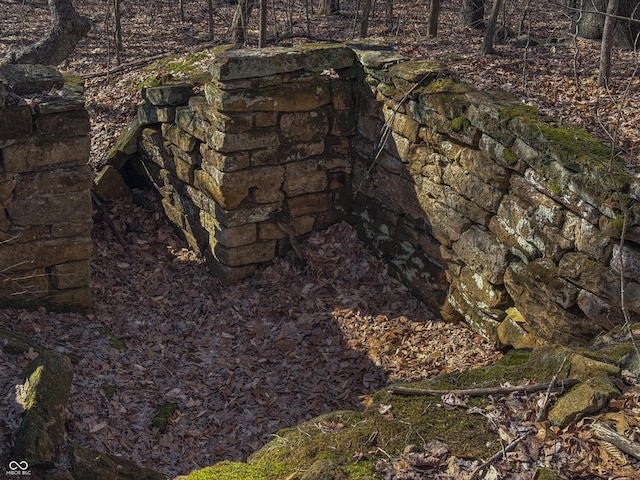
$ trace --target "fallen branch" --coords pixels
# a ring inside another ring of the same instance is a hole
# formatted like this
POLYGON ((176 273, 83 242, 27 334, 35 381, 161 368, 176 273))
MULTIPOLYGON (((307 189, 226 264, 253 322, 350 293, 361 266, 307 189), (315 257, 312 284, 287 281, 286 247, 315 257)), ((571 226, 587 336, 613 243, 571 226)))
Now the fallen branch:
POLYGON ((118 230, 109 213, 104 206, 96 194, 92 190, 91 194, 93 202, 100 211, 100 212, 119 242, 125 249, 128 249, 128 245, 127 243, 118 230))
POLYGON ((489 466, 505 457, 507 453, 511 451, 521 442, 527 438, 530 434, 530 432, 525 432, 515 439, 505 447, 499 451, 481 465, 474 470, 468 480, 474 480, 489 466))
POLYGON ((494 394, 499 395, 504 395, 512 393, 529 393, 549 389, 560 389, 567 388, 579 383, 577 379, 565 379, 555 382, 547 382, 535 384, 509 387, 490 387, 482 388, 441 390, 429 389, 424 389, 396 386, 387 387, 387 391, 394 394, 403 395, 434 396, 440 396, 448 394, 463 395, 474 397, 486 396, 494 394))
POLYGON ((626 437, 619 434, 606 424, 602 422, 596 422, 590 426, 594 436, 594 437, 601 441, 605 441, 613 445, 623 452, 628 454, 640 460, 640 443, 635 442, 630 440, 626 437))

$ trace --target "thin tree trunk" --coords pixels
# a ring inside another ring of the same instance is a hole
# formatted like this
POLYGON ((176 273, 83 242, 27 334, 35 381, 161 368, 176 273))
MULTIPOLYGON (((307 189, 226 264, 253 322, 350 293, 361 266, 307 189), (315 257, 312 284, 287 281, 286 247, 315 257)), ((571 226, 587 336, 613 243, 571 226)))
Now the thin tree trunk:
POLYGON ((619 6, 619 0, 608 0, 607 11, 606 9, 607 15, 604 22, 599 62, 598 85, 601 86, 608 86, 611 73, 611 55, 613 43, 616 20, 613 16, 617 11, 619 6))
POLYGON ((440 0, 431 0, 430 3, 429 16, 428 25, 427 36, 432 37, 436 37, 438 29, 440 8, 441 4, 440 0))
POLYGON ((74 8, 71 0, 47 0, 52 19, 52 25, 47 35, 39 41, 22 49, 11 51, 3 58, 6 63, 39 64, 59 65, 70 56, 77 44, 89 31, 91 25, 89 19, 78 14, 74 8))
POLYGON ((497 21, 502 3, 502 0, 494 0, 494 2, 491 14, 485 33, 481 50, 481 53, 485 55, 494 53, 494 47, 493 47, 497 21))
POLYGON ((207 0, 208 14, 208 38, 211 42, 214 38, 214 29, 213 8, 213 0, 207 0))
POLYGON ((119 66, 121 63, 121 54, 123 47, 121 25, 121 17, 120 0, 113 0, 114 14, 114 48, 116 56, 116 61, 119 66))
POLYGON ((394 23, 393 16, 393 0, 386 0, 385 5, 385 20, 387 27, 392 28, 394 23))
POLYGON ((180 19, 180 23, 184 23, 185 19, 185 13, 184 4, 184 0, 179 0, 180 19))
POLYGON ((369 20, 371 13, 372 4, 372 0, 364 0, 363 5, 363 9, 362 18, 360 24, 360 38, 364 38, 368 36, 369 20))
POLYGON ((267 0, 260 0, 260 14, 259 37, 259 47, 262 48, 266 47, 267 43, 267 0))

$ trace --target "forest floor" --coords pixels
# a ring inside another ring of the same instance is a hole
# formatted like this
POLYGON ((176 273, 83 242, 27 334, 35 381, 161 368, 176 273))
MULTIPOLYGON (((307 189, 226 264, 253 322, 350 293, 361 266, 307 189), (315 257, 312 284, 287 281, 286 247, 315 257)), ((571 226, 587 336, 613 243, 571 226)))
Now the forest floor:
MULTIPOLYGON (((426 379, 445 371, 458 371, 490 363, 502 355, 464 326, 442 323, 386 273, 384 264, 370 255, 349 226, 341 224, 309 237, 301 246, 309 264, 304 270, 289 256, 233 287, 222 287, 193 253, 187 250, 158 210, 150 210, 123 200, 109 205, 111 215, 130 244, 126 250, 115 241, 109 229, 99 222, 94 229, 93 288, 95 306, 92 315, 0 310, 0 322, 46 346, 79 358, 68 413, 69 442, 117 453, 172 477, 223 459, 242 459, 266 442, 274 432, 330 410, 360 407, 361 397, 392 382, 426 379), (157 407, 171 401, 179 405, 165 434, 150 426, 157 407)), ((459 1, 444 2, 439 37, 426 38, 427 7, 416 2, 396 1, 393 26, 385 25, 382 5, 378 5, 369 33, 410 57, 442 60, 454 75, 480 89, 502 89, 539 108, 542 114, 579 125, 620 149, 630 172, 640 168, 640 80, 636 55, 614 49, 613 77, 609 90, 596 87, 599 43, 573 38, 567 34, 571 22, 554 2, 535 2, 523 17, 525 2, 507 1, 503 17, 515 33, 521 28, 540 41, 538 47, 520 48, 512 37, 496 45, 496 55, 479 55, 482 32, 459 25, 459 1)), ((105 27, 114 23, 105 10, 105 0, 82 0, 75 7, 92 20, 92 30, 61 69, 86 77, 86 99, 92 125, 91 165, 96 166, 142 101, 136 86, 150 74, 140 66, 107 74, 117 66, 105 27)), ((185 0, 185 22, 180 22, 177 2, 166 0, 128 0, 123 11, 124 63, 140 60, 162 53, 184 53, 208 41, 206 0, 185 0)), ((286 45, 314 40, 341 41, 358 37, 356 1, 341 1, 342 14, 329 17, 306 16, 306 2, 275 2, 269 17, 270 45, 286 45)), ((568 477, 632 478, 627 467, 597 448, 574 426, 573 431, 561 432, 558 448, 565 452, 563 465, 556 466, 568 477), (579 456, 594 464, 585 466, 579 456)), ((0 15, 0 54, 39 39, 50 22, 45 0, 5 0, 0 15)), ((8 456, 19 413, 10 399, 28 355, 19 358, 0 356, 0 466, 8 456)), ((220 2, 215 8, 215 43, 224 43, 235 5, 220 2)), ((249 43, 255 42, 256 32, 250 24, 249 43)))

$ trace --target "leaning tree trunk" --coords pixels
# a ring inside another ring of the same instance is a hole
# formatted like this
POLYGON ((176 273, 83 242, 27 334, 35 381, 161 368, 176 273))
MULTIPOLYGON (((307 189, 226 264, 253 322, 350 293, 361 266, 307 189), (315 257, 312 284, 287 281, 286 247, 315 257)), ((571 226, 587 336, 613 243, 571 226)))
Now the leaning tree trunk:
POLYGON ((91 27, 89 19, 78 14, 72 4, 72 0, 48 0, 49 9, 52 17, 52 24, 49 32, 44 38, 37 42, 21 49, 9 52, 3 60, 7 63, 58 65, 68 58, 80 40, 87 34, 91 27))
POLYGON ((464 25, 474 28, 480 28, 484 27, 484 18, 485 0, 463 0, 462 11, 462 21, 464 25))
MULTIPOLYGON (((572 31, 579 36, 584 38, 600 40, 603 36, 604 26, 606 16, 603 13, 607 11, 608 0, 572 0, 570 3, 574 23, 572 31)), ((618 18, 616 24, 613 36, 613 40, 615 45, 622 48, 632 50, 637 43, 640 32, 640 3, 636 0, 620 0, 619 5, 615 13, 616 16, 634 19, 637 21, 628 21, 618 18)))

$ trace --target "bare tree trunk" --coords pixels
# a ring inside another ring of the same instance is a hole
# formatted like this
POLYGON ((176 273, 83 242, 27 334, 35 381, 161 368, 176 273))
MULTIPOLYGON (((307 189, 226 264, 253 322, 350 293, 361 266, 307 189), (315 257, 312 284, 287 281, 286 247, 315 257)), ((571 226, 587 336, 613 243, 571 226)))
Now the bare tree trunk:
POLYGON ((121 17, 120 0, 113 0, 114 14, 114 48, 116 56, 116 61, 119 66, 121 63, 121 54, 123 47, 122 37, 121 22, 121 17))
POLYGON ((436 37, 438 29, 440 8, 441 3, 440 0, 430 0, 429 16, 428 25, 427 36, 432 37, 436 37))
POLYGON ((179 0, 180 19, 180 23, 184 23, 185 19, 184 0, 179 0))
POLYGON ((267 43, 267 0, 260 0, 260 10, 259 39, 259 47, 262 48, 266 47, 267 43))
MULTIPOLYGON (((574 0, 570 5, 574 20, 574 24, 572 31, 576 32, 579 36, 590 39, 602 39, 604 32, 605 13, 609 5, 608 0, 574 0)), ((636 45, 640 31, 640 24, 636 22, 631 22, 618 19, 615 26, 613 36, 613 43, 621 48, 633 50, 636 45)), ((617 9, 612 13, 620 17, 624 17, 635 20, 640 20, 640 3, 636 0, 619 0, 617 9)))
POLYGON ((464 25, 474 28, 482 28, 484 25, 484 18, 485 0, 463 0, 462 15, 462 21, 464 25))
POLYGON ((608 0, 607 10, 606 11, 607 15, 604 22, 599 63, 598 85, 602 87, 608 86, 611 73, 611 53, 613 45, 614 34, 616 23, 616 19, 612 16, 617 12, 619 5, 619 0, 608 0))
POLYGON ((207 0, 208 14, 208 38, 211 42, 214 38, 214 29, 213 8, 213 0, 207 0))
POLYGON ((386 0, 385 3, 385 20, 387 27, 392 28, 394 24, 393 13, 393 0, 386 0))
POLYGON ((90 22, 88 18, 77 14, 70 0, 48 0, 49 9, 52 17, 52 23, 49 33, 41 40, 24 48, 14 51, 10 51, 4 58, 5 63, 41 64, 58 65, 68 58, 75 48, 77 44, 90 30, 90 22))
POLYGON ((360 37, 364 38, 368 36, 369 19, 371 14, 372 4, 372 0, 364 0, 363 5, 363 9, 362 18, 360 24, 360 37))
POLYGON ((490 18, 486 30, 481 49, 481 53, 485 55, 494 53, 494 40, 497 22, 498 17, 502 2, 502 0, 494 0, 490 18))

